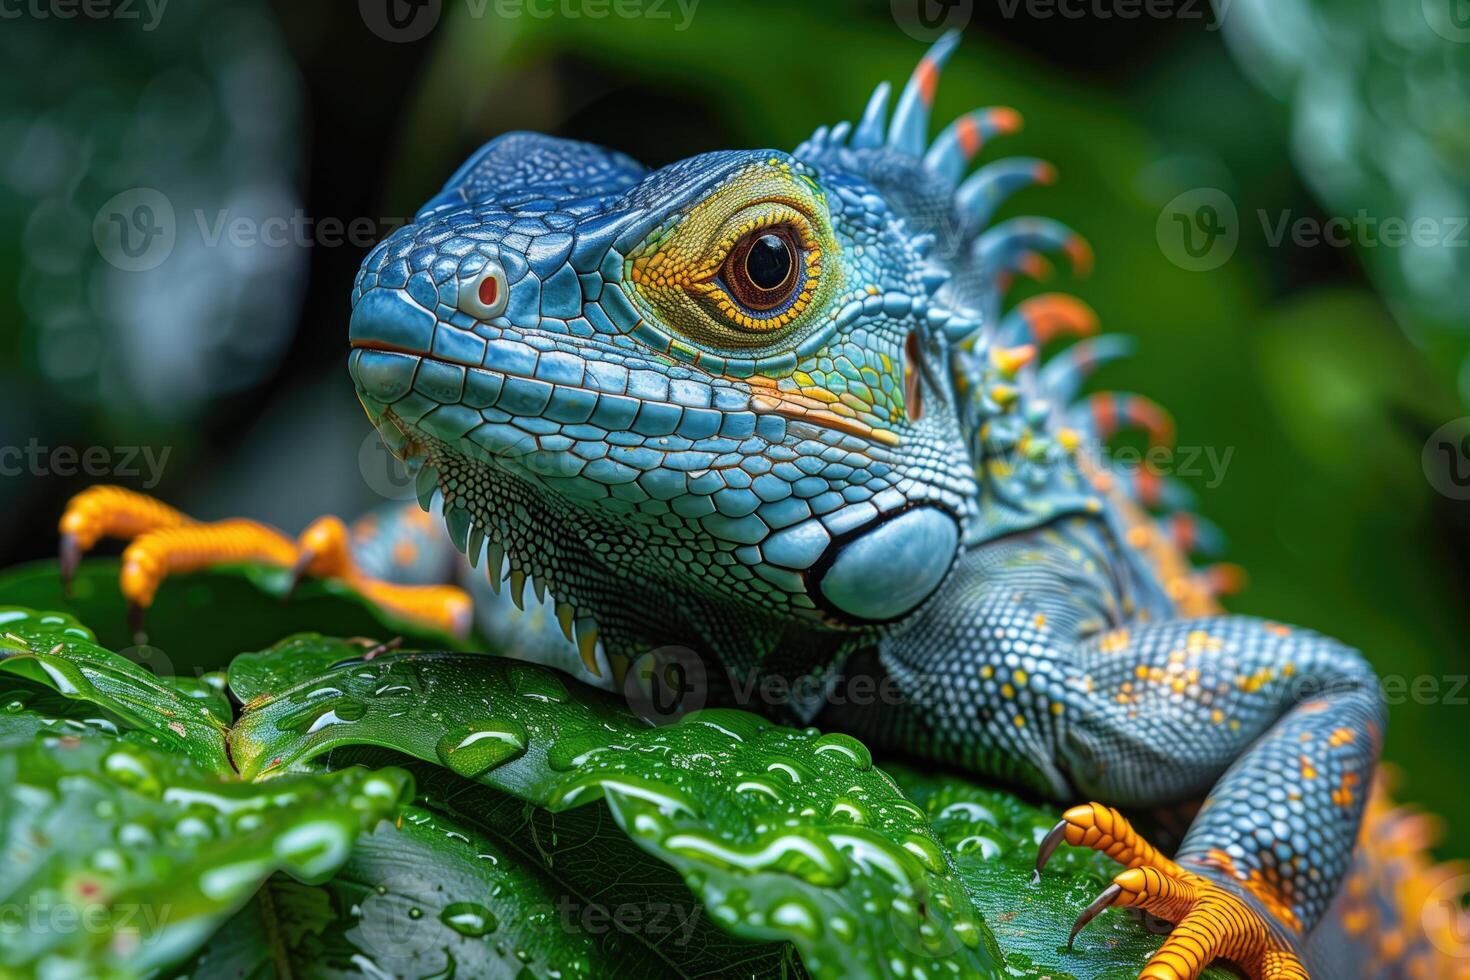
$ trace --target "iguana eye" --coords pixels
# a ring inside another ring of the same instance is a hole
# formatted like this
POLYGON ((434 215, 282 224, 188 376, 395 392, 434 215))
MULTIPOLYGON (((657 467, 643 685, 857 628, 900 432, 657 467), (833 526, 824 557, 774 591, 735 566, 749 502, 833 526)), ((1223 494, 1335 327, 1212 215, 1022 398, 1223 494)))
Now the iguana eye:
POLYGON ((736 301, 752 311, 767 312, 786 304, 793 298, 798 285, 801 251, 793 229, 785 224, 750 232, 737 241, 723 264, 721 278, 736 301))

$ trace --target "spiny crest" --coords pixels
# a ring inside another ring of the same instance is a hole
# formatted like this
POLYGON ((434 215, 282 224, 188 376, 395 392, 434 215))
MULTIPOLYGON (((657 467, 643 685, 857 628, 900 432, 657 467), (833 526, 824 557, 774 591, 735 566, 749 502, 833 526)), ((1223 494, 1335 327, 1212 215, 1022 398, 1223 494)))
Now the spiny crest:
MULTIPOLYGON (((1048 255, 1064 254, 1078 276, 1091 272, 1092 252, 1084 238, 1051 218, 1028 216, 992 221, 1003 204, 1022 188, 1053 183, 1057 173, 1049 163, 1028 156, 999 159, 966 173, 990 138, 1019 131, 1020 114, 1006 107, 981 108, 962 114, 929 143, 928 132, 939 72, 959 44, 958 32, 941 37, 917 65, 890 114, 891 87, 885 82, 876 87, 857 125, 821 127, 795 151, 798 157, 859 175, 875 186, 912 231, 926 239, 921 281, 945 315, 931 317, 949 341, 956 399, 982 490, 979 541, 1034 527, 1067 513, 1099 513, 1136 541, 1141 537, 1134 514, 1165 512, 1147 530, 1175 554, 1217 553, 1220 532, 1186 510, 1192 503, 1185 487, 1143 465, 1121 473, 1099 464, 1096 450, 1124 428, 1144 431, 1152 446, 1172 447, 1173 424, 1166 411, 1140 395, 1082 395, 1083 384, 1095 369, 1132 352, 1131 339, 1116 335, 1097 336, 1097 315, 1078 298, 1056 293, 1034 296, 1005 311, 1005 296, 1019 277, 1045 281, 1054 271, 1048 255), (1075 341, 1044 361, 1039 354, 1051 341, 1075 341)), ((1167 587, 1202 598, 1239 586, 1240 573, 1231 566, 1218 566, 1167 587)))

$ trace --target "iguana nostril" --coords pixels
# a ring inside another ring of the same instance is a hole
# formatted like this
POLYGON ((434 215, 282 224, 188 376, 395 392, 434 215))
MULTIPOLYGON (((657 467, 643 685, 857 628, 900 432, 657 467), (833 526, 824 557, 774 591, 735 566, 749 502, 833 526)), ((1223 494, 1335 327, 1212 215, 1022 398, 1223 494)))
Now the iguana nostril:
POLYGON ((861 620, 877 622, 895 619, 915 609, 936 590, 951 566, 958 549, 959 529, 954 517, 941 509, 926 506, 910 509, 878 523, 857 536, 840 543, 830 565, 817 581, 822 596, 841 612, 861 620))
POLYGON ((404 351, 425 352, 430 351, 436 322, 435 315, 420 305, 403 290, 388 288, 375 288, 365 292, 354 305, 349 324, 349 339, 354 346, 371 346, 391 348, 404 351))

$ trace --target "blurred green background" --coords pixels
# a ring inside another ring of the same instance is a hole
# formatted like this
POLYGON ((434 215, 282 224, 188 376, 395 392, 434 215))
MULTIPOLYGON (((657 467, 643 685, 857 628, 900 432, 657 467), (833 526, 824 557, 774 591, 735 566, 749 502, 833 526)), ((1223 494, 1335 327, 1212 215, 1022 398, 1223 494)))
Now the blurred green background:
POLYGON ((1467 562, 1470 510, 1426 443, 1439 426, 1465 415, 1470 379, 1470 235, 1456 217, 1470 214, 1470 32, 1432 3, 1237 0, 1216 10, 1189 0, 1142 9, 1126 2, 858 3, 762 0, 437 0, 318 4, 200 1, 127 20, 22 16, 0 32, 6 98, 0 124, 0 447, 36 449, 0 456, 0 558, 6 563, 48 555, 64 497, 99 479, 146 489, 203 517, 250 515, 296 531, 321 512, 352 513, 397 494, 343 369, 351 277, 370 243, 417 207, 476 145, 517 127, 603 142, 656 166, 710 148, 795 145, 818 125, 856 117, 875 82, 904 79, 924 49, 918 3, 969 27, 939 89, 937 122, 979 105, 1013 105, 1029 125, 987 152, 1038 155, 1058 165, 1060 184, 1020 195, 1006 210, 1058 216, 1090 238, 1099 259, 1091 278, 1016 289, 1066 289, 1089 301, 1108 328, 1137 336, 1138 356, 1103 370, 1098 386, 1147 393, 1175 414, 1181 445, 1231 454, 1222 480, 1186 479, 1251 580, 1230 608, 1321 629, 1362 648, 1392 684, 1388 757, 1403 774, 1399 794, 1449 819, 1446 855, 1470 856, 1467 562), (159 265, 130 271, 105 260, 94 236, 99 208, 139 186, 159 190, 175 213, 175 245, 159 265), (1235 247, 1212 268, 1196 272, 1168 239, 1174 211, 1203 187, 1221 190, 1232 206, 1235 247), (1357 234, 1345 246, 1272 235, 1277 224, 1358 214, 1430 222, 1439 238, 1397 247, 1357 234), (295 219, 281 238, 266 243, 215 234, 237 218, 257 228, 269 218, 295 219), (105 474, 91 475, 57 448, 106 450, 105 474))

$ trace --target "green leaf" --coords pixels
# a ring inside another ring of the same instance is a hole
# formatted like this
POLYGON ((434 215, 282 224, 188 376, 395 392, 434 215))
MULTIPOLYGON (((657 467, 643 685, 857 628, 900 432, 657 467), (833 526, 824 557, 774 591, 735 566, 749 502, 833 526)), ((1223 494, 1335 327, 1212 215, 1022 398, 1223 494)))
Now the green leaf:
POLYGON ((921 812, 872 763, 866 748, 848 736, 787 729, 741 711, 715 710, 692 714, 674 725, 652 729, 610 696, 535 666, 477 654, 396 654, 346 663, 254 702, 231 734, 232 756, 244 775, 288 769, 341 746, 374 745, 415 756, 558 813, 603 798, 618 823, 642 849, 675 867, 724 929, 747 939, 794 942, 813 976, 890 975, 915 970, 997 976, 993 943, 921 812))
MULTIPOLYGON (((1146 929, 1136 917, 1120 909, 1109 909, 1087 926, 1069 951, 1065 941, 1076 918, 1121 869, 1119 865, 1091 849, 1061 846, 1049 862, 1039 883, 1031 883, 1037 847, 1059 817, 1059 810, 1038 808, 1003 790, 983 788, 955 775, 923 773, 902 765, 887 769, 908 797, 922 808, 1005 953, 1006 975, 1019 978, 1096 978, 1100 980, 1133 980, 1163 940, 1146 929)), ((1228 980, 1237 974, 1217 965, 1204 971, 1204 980, 1228 980)))
POLYGON ((12 673, 36 684, 44 684, 62 696, 96 705, 161 744, 182 752, 207 769, 217 773, 232 773, 224 738, 227 710, 222 718, 219 712, 221 693, 188 692, 172 683, 161 682, 151 671, 98 645, 90 632, 67 614, 41 613, 19 607, 0 607, 0 672, 12 673))
POLYGON ((301 633, 283 639, 264 650, 239 654, 230 661, 227 675, 228 687, 238 700, 247 705, 258 698, 287 688, 318 675, 337 663, 362 657, 366 651, 362 642, 322 636, 318 633, 301 633))
POLYGON ((220 779, 182 757, 95 733, 78 734, 74 724, 21 715, 5 717, 0 725, 0 820, 0 905, 25 914, 25 929, 4 931, 0 962, 7 972, 44 970, 49 975, 134 975, 170 965, 191 953, 272 874, 282 870, 309 882, 327 879, 346 859, 355 836, 388 816, 410 790, 411 780, 402 770, 349 769, 336 772, 292 775, 255 785, 220 779))
POLYGON ((800 974, 789 947, 741 942, 713 926, 675 873, 637 851, 600 805, 556 815, 438 770, 427 769, 429 805, 405 807, 398 828, 385 824, 358 839, 351 858, 331 881, 312 888, 278 875, 216 937, 183 973, 201 978, 282 976, 277 964, 289 964, 290 974, 317 977, 361 974, 424 977, 535 976, 648 978, 741 975, 778 976, 783 965, 800 974))

